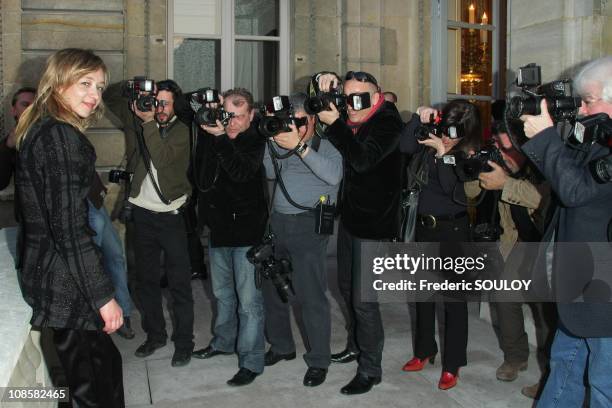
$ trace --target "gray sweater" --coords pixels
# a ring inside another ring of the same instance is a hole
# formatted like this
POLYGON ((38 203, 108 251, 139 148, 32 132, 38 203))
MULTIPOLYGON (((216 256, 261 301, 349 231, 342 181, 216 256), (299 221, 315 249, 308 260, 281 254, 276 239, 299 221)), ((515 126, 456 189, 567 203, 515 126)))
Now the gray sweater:
MULTIPOLYGON (((277 161, 281 170, 281 176, 284 184, 292 200, 305 207, 314 207, 321 196, 329 196, 331 202, 336 203, 339 184, 342 178, 342 156, 329 141, 323 139, 317 152, 310 147, 308 154, 302 159, 295 153, 288 158, 277 161)), ((296 214, 305 211, 295 207, 288 202, 278 185, 274 196, 273 211, 284 214, 296 214)), ((263 161, 268 179, 275 179, 275 173, 267 145, 263 161)), ((285 149, 275 145, 275 149, 281 154, 287 153, 285 149)))

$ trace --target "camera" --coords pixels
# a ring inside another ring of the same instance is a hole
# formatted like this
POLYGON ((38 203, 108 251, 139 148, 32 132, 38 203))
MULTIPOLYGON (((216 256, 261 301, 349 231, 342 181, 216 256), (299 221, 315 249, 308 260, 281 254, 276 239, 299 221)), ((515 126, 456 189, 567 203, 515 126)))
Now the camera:
MULTIPOLYGON (((276 136, 277 134, 291 131, 290 124, 294 123, 297 128, 306 124, 306 118, 296 118, 292 107, 287 96, 276 96, 272 98, 272 103, 270 106, 273 116, 263 116, 259 123, 258 127, 261 134, 267 138, 276 136)), ((266 109, 266 113, 271 111, 266 109)))
POLYGON ((354 93, 346 96, 346 103, 350 106, 356 111, 364 109, 371 107, 371 101, 369 92, 362 92, 358 93, 354 93))
POLYGON ((110 170, 108 177, 109 182, 118 184, 122 182, 123 181, 127 181, 127 182, 131 181, 132 175, 133 173, 117 169, 112 169, 114 170, 110 170))
MULTIPOLYGON (((574 140, 580 143, 598 143, 609 146, 609 142, 612 135, 612 119, 605 113, 599 113, 578 119, 575 125, 573 136, 574 140)), ((595 160, 588 163, 593 177, 598 183, 602 184, 612 182, 612 154, 595 160)))
POLYGON ((485 147, 475 154, 469 157, 460 157, 456 158, 455 169, 459 180, 463 182, 477 180, 480 173, 492 171, 492 167, 488 164, 488 160, 494 162, 506 169, 507 168, 500 151, 495 145, 490 145, 485 147))
POLYGON ((217 90, 207 87, 206 88, 202 88, 196 91, 191 94, 191 99, 201 105, 209 103, 216 103, 220 102, 219 96, 217 90))
POLYGON ((130 80, 127 81, 126 92, 130 102, 130 106, 135 101, 136 108, 141 111, 144 112, 152 111, 157 106, 158 102, 154 95, 155 85, 154 81, 141 76, 137 76, 130 80), (149 93, 145 95, 144 93, 149 93))
POLYGON ((429 123, 421 123, 419 127, 416 129, 415 134, 418 140, 425 140, 429 139, 431 134, 441 137, 445 135, 452 139, 464 138, 465 132, 463 124, 459 123, 451 125, 446 125, 444 124, 441 116, 434 117, 433 112, 430 116, 429 123))
POLYGON ((261 244, 252 247, 247 253, 247 260, 255 266, 255 282, 257 288, 261 288, 262 278, 270 279, 274 285, 282 301, 287 303, 291 294, 295 295, 290 276, 292 272, 291 262, 287 259, 276 259, 274 256, 274 248, 273 246, 274 234, 270 233, 264 237, 261 244))
POLYGON ((234 113, 225 111, 222 107, 214 108, 208 108, 204 106, 194 114, 194 119, 198 125, 212 126, 216 126, 216 121, 219 120, 223 126, 227 126, 231 118, 234 117, 234 113))
POLYGON ((338 88, 334 88, 327 92, 321 92, 315 96, 307 97, 304 103, 304 108, 307 113, 313 115, 325 110, 330 110, 330 104, 333 103, 339 111, 346 109, 347 103, 345 95, 341 94, 338 88))
POLYGON ((541 84, 541 67, 532 63, 518 69, 517 84, 521 89, 524 95, 512 97, 508 105, 507 114, 510 119, 517 119, 524 114, 531 115, 540 115, 540 104, 543 98, 546 100, 549 112, 554 122, 558 122, 566 120, 574 120, 581 105, 581 98, 572 96, 572 81, 568 79, 556 80, 545 84, 541 84))

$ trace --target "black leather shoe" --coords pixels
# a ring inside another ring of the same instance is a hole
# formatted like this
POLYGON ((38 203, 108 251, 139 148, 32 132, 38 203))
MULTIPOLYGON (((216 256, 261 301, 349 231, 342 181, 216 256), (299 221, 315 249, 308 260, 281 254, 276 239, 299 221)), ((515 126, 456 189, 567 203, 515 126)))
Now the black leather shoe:
POLYGON ((314 367, 309 367, 304 377, 303 382, 304 386, 315 387, 323 383, 326 379, 327 369, 314 367))
POLYGON ((200 359, 206 359, 211 358, 218 355, 227 355, 234 354, 231 352, 226 352, 218 350, 213 349, 210 345, 206 347, 206 348, 194 351, 192 354, 193 357, 200 359))
POLYGON ((247 385, 253 382, 254 380, 259 374, 251 371, 245 368, 240 368, 238 372, 231 379, 227 381, 227 384, 231 386, 242 386, 247 385))
POLYGON ((153 341, 148 339, 135 350, 135 356, 143 358, 153 354, 156 350, 165 346, 167 341, 153 341))
POLYGON ((357 373, 355 377, 345 386, 341 389, 341 393, 346 395, 350 395, 363 394, 369 392, 373 386, 379 384, 381 381, 381 377, 371 377, 361 373, 357 373))
POLYGON ((174 367, 181 367, 186 365, 190 362, 192 353, 191 350, 175 350, 175 351, 172 358, 171 365, 174 367))
POLYGON ((347 363, 358 359, 359 353, 360 352, 352 351, 346 349, 341 352, 334 354, 331 355, 331 361, 335 363, 347 363))
POLYGON ((274 353, 270 348, 265 354, 264 358, 265 366, 270 366, 274 365, 280 361, 283 360, 288 360, 286 361, 292 360, 296 358, 296 353, 294 352, 286 354, 280 354, 274 353))

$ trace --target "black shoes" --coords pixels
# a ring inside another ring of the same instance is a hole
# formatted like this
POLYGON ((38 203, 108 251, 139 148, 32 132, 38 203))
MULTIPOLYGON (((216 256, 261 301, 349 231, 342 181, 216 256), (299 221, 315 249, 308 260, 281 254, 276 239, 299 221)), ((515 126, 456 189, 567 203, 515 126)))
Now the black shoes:
POLYGON ((118 335, 126 339, 133 339, 135 336, 135 334, 131 327, 130 317, 124 317, 124 322, 123 324, 116 332, 118 335))
POLYGON ((341 393, 347 395, 354 395, 367 393, 371 390, 373 386, 379 384, 381 381, 381 377, 371 377, 361 373, 357 373, 355 377, 345 386, 341 389, 341 393))
POLYGON ((240 368, 238 372, 231 379, 227 381, 227 384, 231 386, 242 386, 247 385, 253 382, 255 378, 260 374, 253 372, 246 368, 240 368))
POLYGON ((175 350, 174 354, 173 355, 171 363, 172 367, 181 367, 186 365, 190 362, 192 353, 191 350, 175 350))
POLYGON ((296 353, 294 352, 286 354, 280 354, 274 353, 270 348, 265 354, 264 360, 265 362, 265 366, 270 366, 274 365, 280 361, 283 360, 288 360, 286 361, 292 360, 296 358, 296 353))
POLYGON ((303 381, 303 385, 310 387, 315 387, 321 384, 325 381, 328 369, 313 367, 309 367, 304 377, 303 381))
POLYGON ((204 272, 198 271, 192 272, 191 276, 191 280, 206 280, 207 278, 206 270, 202 271, 204 272))
POLYGON ((341 352, 334 354, 331 355, 331 361, 335 363, 347 363, 353 361, 357 359, 359 355, 359 352, 353 351, 351 351, 347 349, 346 349, 341 352))
POLYGON ((135 350, 135 356, 143 358, 153 354, 156 350, 165 346, 167 341, 163 340, 161 341, 159 340, 155 341, 148 339, 135 350))
POLYGON ((231 352, 225 352, 218 350, 213 349, 210 345, 206 347, 206 348, 194 351, 192 354, 193 357, 200 359, 206 359, 211 358, 218 355, 227 355, 234 354, 231 352))

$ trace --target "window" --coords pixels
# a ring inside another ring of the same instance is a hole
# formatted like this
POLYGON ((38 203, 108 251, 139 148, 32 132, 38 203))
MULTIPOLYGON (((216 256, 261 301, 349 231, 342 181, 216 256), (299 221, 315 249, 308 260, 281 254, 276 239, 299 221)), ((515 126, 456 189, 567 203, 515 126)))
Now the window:
POLYGON ((178 82, 185 92, 209 86, 223 91, 235 87, 244 87, 251 91, 256 102, 266 101, 279 94, 288 94, 290 86, 289 35, 289 0, 169 0, 168 32, 169 44, 168 56, 169 76, 178 82))
POLYGON ((500 71, 499 22, 502 0, 437 0, 433 3, 432 18, 432 104, 443 103, 451 99, 463 98, 472 101, 480 107, 484 126, 490 126, 491 101, 501 97, 500 71))

